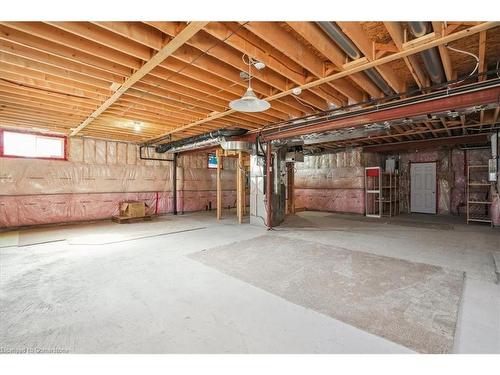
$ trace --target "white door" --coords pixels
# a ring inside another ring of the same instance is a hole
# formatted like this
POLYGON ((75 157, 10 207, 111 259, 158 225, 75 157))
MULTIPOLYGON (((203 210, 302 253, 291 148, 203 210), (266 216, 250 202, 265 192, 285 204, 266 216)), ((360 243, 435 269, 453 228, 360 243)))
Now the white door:
POLYGON ((411 212, 436 214, 436 163, 415 163, 411 165, 411 212))

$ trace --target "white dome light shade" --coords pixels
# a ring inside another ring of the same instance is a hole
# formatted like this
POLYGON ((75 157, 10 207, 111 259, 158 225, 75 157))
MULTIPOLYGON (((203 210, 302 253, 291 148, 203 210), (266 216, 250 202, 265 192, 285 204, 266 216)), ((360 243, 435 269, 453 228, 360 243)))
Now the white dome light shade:
POLYGON ((265 111, 271 107, 270 103, 264 100, 258 99, 251 87, 249 87, 243 97, 239 99, 231 101, 229 105, 231 109, 241 112, 261 112, 265 111))

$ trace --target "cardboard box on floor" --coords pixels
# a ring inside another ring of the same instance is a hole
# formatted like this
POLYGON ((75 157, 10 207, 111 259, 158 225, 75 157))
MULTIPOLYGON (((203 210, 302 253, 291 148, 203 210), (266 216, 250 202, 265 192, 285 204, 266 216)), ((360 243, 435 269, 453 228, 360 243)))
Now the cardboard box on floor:
POLYGON ((121 203, 120 208, 120 216, 124 216, 132 218, 137 217, 144 217, 146 214, 146 209, 147 205, 145 202, 131 201, 126 201, 121 203))

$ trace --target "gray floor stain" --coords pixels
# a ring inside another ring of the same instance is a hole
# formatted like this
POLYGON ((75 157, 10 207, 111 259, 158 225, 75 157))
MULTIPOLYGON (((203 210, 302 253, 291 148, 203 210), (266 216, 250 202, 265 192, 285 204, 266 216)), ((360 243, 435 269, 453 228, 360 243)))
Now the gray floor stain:
POLYGON ((293 240, 271 235, 264 236, 188 255, 193 259, 300 305, 307 307, 423 353, 447 353, 452 349, 460 298, 463 287, 464 273, 426 264, 412 262, 324 245, 309 241, 293 240))

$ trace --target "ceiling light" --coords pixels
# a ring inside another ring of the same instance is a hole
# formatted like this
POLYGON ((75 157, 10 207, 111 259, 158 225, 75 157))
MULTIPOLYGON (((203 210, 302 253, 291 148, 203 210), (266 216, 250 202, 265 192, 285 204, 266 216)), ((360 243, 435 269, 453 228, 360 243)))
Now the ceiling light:
POLYGON ((134 121, 134 131, 136 132, 140 132, 142 129, 142 123, 138 121, 134 121))
POLYGON ((112 82, 110 86, 110 89, 114 92, 115 92, 122 86, 118 83, 114 82, 112 82))
POLYGON ((297 96, 301 94, 302 93, 302 89, 300 87, 296 87, 292 89, 292 93, 297 96))
POLYGON ((255 64, 254 65, 257 70, 261 70, 265 68, 266 66, 263 62, 257 61, 253 63, 255 64))
POLYGON ((231 101, 229 105, 231 109, 241 112, 261 112, 266 110, 271 107, 270 103, 264 100, 258 99, 253 90, 250 86, 249 86, 243 97, 239 99, 231 101))
POLYGON ((247 63, 248 67, 248 87, 245 93, 241 99, 234 100, 229 103, 229 107, 235 111, 244 112, 261 112, 265 111, 271 107, 270 103, 264 100, 259 99, 255 94, 251 86, 251 66, 254 65, 254 66, 259 62, 254 62, 250 59, 247 63))

